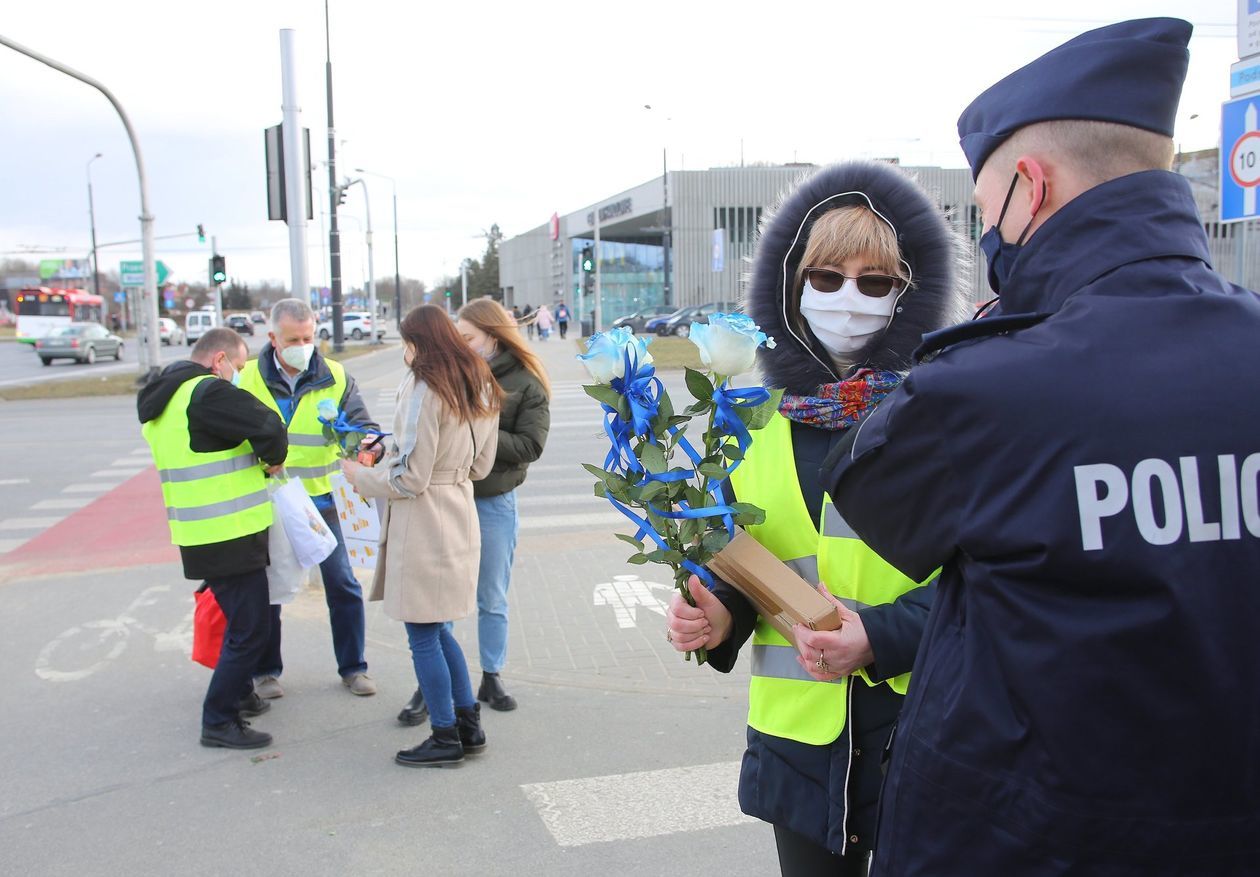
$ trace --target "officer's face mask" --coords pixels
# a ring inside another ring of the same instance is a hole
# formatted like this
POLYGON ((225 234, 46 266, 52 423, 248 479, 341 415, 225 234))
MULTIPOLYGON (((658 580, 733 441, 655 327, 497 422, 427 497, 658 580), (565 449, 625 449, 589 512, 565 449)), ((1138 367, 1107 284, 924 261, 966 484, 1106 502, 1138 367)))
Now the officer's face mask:
MULTIPOLYGON (((1008 280, 1021 249, 1035 218, 1031 217, 1015 243, 1008 243, 1002 239, 1000 230, 1019 179, 1019 174, 1015 173, 1000 212, 997 222, 981 235, 979 245, 986 258, 988 265, 988 282, 994 293, 1000 294, 1002 285, 1008 280)), ((1045 192, 1045 185, 1043 181, 1043 201, 1045 192)))
POLYGON ((833 356, 843 356, 859 350, 876 334, 888 325, 896 304, 897 289, 877 298, 861 293, 854 279, 847 279, 838 292, 824 293, 816 290, 807 279, 804 285, 799 310, 815 336, 833 356))
POLYGON ((304 371, 308 366, 314 351, 314 344, 300 344, 287 347, 279 351, 279 357, 286 365, 299 371, 304 371))

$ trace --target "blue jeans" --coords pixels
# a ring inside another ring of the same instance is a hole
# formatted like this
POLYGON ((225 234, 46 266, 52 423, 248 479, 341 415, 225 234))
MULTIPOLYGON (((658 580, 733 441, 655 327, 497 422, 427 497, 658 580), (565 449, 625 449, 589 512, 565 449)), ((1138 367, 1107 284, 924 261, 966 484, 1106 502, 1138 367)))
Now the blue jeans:
MULTIPOLYGON (((368 670, 364 655, 365 643, 365 611, 361 586, 355 576, 349 560, 335 507, 330 505, 326 508, 317 503, 319 512, 336 537, 338 547, 320 565, 339 675, 345 677, 368 670)), ((281 645, 280 606, 275 604, 271 609, 271 626, 270 637, 255 676, 280 676, 283 669, 281 645)))
POLYGON ((504 665, 507 652, 508 622, 508 602, 507 597, 519 527, 515 490, 496 496, 476 499, 481 538, 480 563, 477 590, 479 655, 483 672, 498 673, 504 665))
POLYGON ((432 726, 446 728, 455 725, 454 707, 471 708, 476 704, 463 652, 455 639, 448 623, 421 623, 405 622, 417 681, 430 712, 432 726))

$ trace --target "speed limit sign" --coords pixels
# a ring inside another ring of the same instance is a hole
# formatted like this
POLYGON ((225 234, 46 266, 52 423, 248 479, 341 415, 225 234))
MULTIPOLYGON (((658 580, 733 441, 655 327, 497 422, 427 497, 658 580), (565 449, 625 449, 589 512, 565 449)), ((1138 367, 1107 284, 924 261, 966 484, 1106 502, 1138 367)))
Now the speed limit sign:
POLYGON ((1221 190, 1220 213, 1222 222, 1252 219, 1257 217, 1257 192, 1260 187, 1260 96, 1255 95, 1225 103, 1222 108, 1221 190))

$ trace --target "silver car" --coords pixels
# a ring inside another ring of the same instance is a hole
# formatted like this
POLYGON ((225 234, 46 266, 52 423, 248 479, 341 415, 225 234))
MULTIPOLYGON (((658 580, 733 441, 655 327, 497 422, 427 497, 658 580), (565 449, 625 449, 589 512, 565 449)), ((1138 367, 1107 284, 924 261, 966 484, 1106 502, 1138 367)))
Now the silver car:
POLYGON ((111 333, 98 323, 77 323, 56 330, 35 342, 35 350, 44 365, 48 367, 54 359, 66 358, 89 364, 94 363, 97 359, 111 357, 116 360, 122 360, 124 346, 121 338, 111 333))

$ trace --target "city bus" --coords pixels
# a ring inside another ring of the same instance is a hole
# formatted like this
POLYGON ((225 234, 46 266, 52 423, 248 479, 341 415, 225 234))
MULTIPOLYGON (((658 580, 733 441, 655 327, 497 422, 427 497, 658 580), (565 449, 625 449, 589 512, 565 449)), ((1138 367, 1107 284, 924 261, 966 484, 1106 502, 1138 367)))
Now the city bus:
POLYGON ((80 289, 70 289, 39 287, 19 290, 16 299, 16 313, 17 317, 16 336, 19 341, 32 344, 36 340, 72 323, 100 322, 103 314, 103 299, 80 289))

